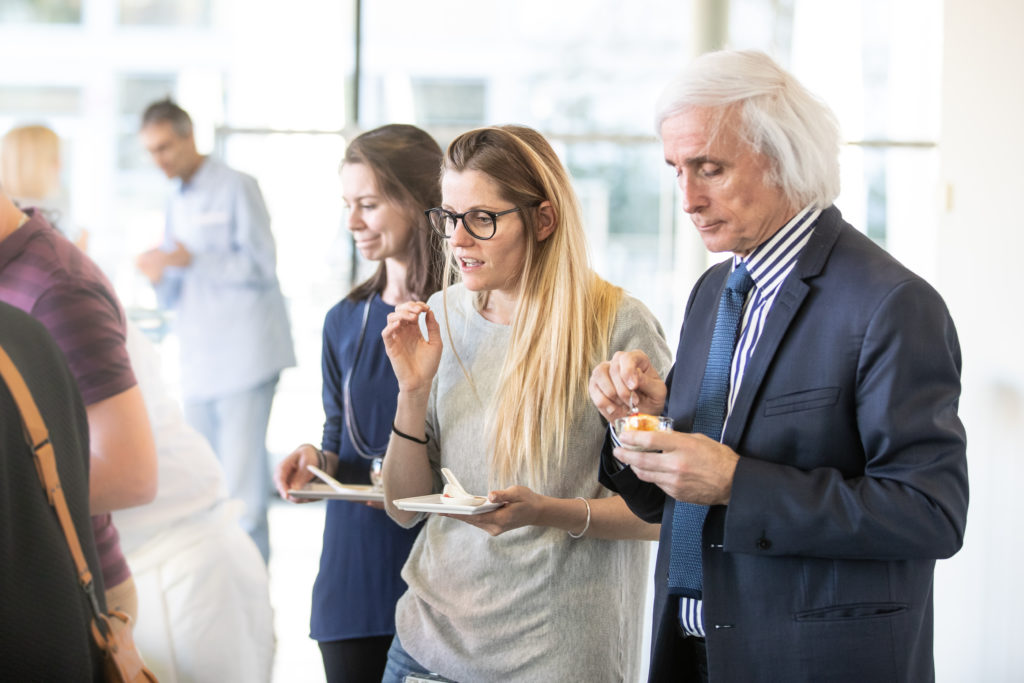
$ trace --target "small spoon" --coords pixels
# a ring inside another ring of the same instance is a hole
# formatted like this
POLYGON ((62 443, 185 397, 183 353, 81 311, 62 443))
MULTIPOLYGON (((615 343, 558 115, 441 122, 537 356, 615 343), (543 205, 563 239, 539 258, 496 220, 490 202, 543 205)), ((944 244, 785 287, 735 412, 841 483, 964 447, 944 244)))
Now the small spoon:
POLYGON ((638 414, 639 410, 638 401, 637 395, 635 391, 631 391, 629 399, 629 403, 630 413, 634 415, 638 414))
POLYGON ((445 467, 440 470, 447 483, 444 489, 444 495, 442 495, 442 502, 453 504, 466 505, 479 505, 485 503, 487 498, 480 496, 475 496, 467 493, 450 469, 445 467))
POLYGON ((449 468, 443 467, 441 470, 442 475, 447 483, 452 488, 452 492, 463 496, 470 497, 470 494, 467 493, 453 473, 449 468))

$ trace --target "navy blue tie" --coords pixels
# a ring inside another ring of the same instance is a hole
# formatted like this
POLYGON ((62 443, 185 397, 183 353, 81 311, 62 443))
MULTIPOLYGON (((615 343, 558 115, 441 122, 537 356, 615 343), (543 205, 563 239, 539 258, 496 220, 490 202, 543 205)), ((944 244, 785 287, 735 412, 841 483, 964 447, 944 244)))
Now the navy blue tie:
MULTIPOLYGON (((693 429, 717 441, 721 440, 729 391, 729 378, 735 346, 739 335, 741 317, 746 294, 754 284, 743 262, 732 273, 722 294, 705 370, 697 403, 693 429)), ((669 573, 669 587, 671 593, 700 599, 702 594, 701 536, 708 506, 675 501, 673 519, 669 573)))

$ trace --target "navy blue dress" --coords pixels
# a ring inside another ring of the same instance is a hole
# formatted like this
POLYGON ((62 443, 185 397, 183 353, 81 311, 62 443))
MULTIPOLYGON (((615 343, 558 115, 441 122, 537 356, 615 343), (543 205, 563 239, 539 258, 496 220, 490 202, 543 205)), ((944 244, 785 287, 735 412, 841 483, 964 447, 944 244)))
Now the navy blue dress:
MULTIPOLYGON (((311 617, 311 638, 321 642, 395 634, 394 606, 407 587, 399 575, 420 527, 406 530, 389 519, 385 512, 357 502, 328 501, 319 573, 314 584, 311 617)), ((335 478, 344 483, 369 483, 370 460, 361 457, 353 446, 345 425, 342 388, 344 377, 352 365, 362 323, 365 301, 344 300, 333 307, 326 316, 323 334, 323 401, 326 418, 321 448, 339 454, 339 467, 335 478)), ((396 407, 398 386, 381 338, 387 315, 395 309, 374 295, 359 360, 349 387, 357 426, 366 443, 382 451, 387 444, 396 407)))

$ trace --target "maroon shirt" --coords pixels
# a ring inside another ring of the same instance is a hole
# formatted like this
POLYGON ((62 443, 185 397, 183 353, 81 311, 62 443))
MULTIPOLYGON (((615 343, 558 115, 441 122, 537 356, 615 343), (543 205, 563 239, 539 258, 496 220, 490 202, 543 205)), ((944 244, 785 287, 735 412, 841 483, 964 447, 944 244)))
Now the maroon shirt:
MULTIPOLYGON (((126 324, 124 312, 109 282, 100 269, 80 250, 49 225, 38 213, 28 210, 31 219, 0 242, 0 299, 30 314, 46 327, 64 353, 86 407, 123 392, 137 384, 125 346, 126 324)), ((109 514, 93 516, 93 526, 106 589, 117 586, 131 575, 120 548, 118 535, 109 514)))

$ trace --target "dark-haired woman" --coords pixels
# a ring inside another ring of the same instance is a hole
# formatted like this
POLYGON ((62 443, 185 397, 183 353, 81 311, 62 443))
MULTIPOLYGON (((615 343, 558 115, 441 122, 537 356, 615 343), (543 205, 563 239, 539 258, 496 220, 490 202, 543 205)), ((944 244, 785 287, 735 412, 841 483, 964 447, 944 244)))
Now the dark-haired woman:
MULTIPOLYGON (((274 476, 280 495, 291 500, 286 491, 302 487, 313 478, 306 465, 315 465, 344 483, 369 483, 372 463, 384 455, 395 411, 398 386, 380 335, 389 315, 400 303, 426 298, 441 287, 440 239, 429 229, 423 211, 440 201, 439 172, 443 154, 435 141, 423 131, 411 125, 387 125, 362 134, 349 144, 340 171, 350 230, 360 255, 380 264, 375 274, 358 286, 326 315, 323 334, 323 402, 326 416, 321 449, 304 443, 281 462, 274 476)), ((399 575, 419 528, 403 529, 389 520, 381 505, 332 500, 327 505, 320 569, 313 590, 311 637, 319 642, 328 683, 380 680, 394 631, 394 605, 406 587, 399 575)))

